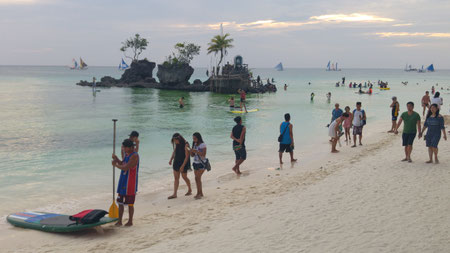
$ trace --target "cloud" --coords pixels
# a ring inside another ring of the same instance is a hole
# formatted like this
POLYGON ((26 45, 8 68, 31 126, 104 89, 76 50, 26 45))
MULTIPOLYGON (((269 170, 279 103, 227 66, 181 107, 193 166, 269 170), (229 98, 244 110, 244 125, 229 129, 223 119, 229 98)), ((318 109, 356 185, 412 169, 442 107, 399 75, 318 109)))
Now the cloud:
POLYGON ((0 5, 24 5, 35 4, 39 2, 38 0, 0 0, 0 5))
POLYGON ((238 30, 238 31, 252 29, 263 29, 286 28, 297 27, 320 24, 338 23, 347 22, 351 23, 366 22, 392 22, 396 20, 388 18, 365 14, 354 13, 352 14, 333 14, 327 15, 313 16, 306 20, 302 21, 279 21, 270 19, 268 20, 259 20, 243 23, 239 23, 234 21, 230 22, 226 22, 207 24, 179 24, 171 25, 171 27, 176 28, 191 28, 208 29, 215 30, 219 29, 221 24, 227 29, 238 30))
POLYGON ((396 27, 411 26, 414 24, 412 23, 404 23, 402 24, 393 24, 392 26, 396 27))
POLYGON ((329 22, 391 22, 395 21, 394 19, 365 14, 355 13, 351 14, 331 14, 327 15, 315 16, 310 17, 310 19, 315 20, 317 20, 329 22))
POLYGON ((378 32, 374 34, 377 35, 380 37, 386 38, 393 37, 419 37, 438 38, 450 38, 450 33, 440 33, 412 32, 378 32))
POLYGON ((411 47, 415 47, 420 45, 420 44, 404 43, 401 43, 393 45, 396 47, 408 47, 406 48, 411 47))

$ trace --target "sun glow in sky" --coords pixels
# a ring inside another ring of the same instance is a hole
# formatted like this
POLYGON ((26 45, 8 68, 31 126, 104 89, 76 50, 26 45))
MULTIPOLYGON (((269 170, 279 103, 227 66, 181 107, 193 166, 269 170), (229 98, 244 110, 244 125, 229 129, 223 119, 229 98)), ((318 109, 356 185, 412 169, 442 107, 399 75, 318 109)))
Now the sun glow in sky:
POLYGON ((407 62, 418 64, 432 62, 441 68, 450 68, 450 33, 450 1, 434 0, 404 0, 398 1, 340 0, 339 5, 329 0, 307 0, 303 1, 281 0, 229 0, 224 4, 218 1, 196 0, 189 2, 183 1, 131 0, 127 1, 109 0, 0 0, 0 27, 2 43, 0 50, 0 64, 39 65, 68 65, 72 58, 82 57, 92 65, 102 65, 115 66, 123 56, 119 50, 121 42, 137 32, 151 42, 143 56, 157 62, 163 61, 172 51, 175 43, 185 41, 196 43, 202 47, 202 53, 192 61, 194 66, 207 66, 213 59, 205 50, 210 39, 220 32, 220 26, 234 38, 234 45, 227 57, 231 58, 237 54, 243 55, 245 61, 253 67, 272 67, 280 61, 287 67, 322 67, 330 60, 339 61, 342 67, 388 67, 397 68, 407 62))

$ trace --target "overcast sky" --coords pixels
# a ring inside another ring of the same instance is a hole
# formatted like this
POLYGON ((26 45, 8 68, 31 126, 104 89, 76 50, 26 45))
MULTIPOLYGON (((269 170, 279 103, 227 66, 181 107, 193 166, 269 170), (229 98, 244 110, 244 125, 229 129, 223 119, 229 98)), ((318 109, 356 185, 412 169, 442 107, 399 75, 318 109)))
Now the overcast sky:
POLYGON ((216 61, 212 56, 206 54, 207 43, 214 35, 219 34, 220 23, 223 23, 224 31, 231 34, 235 47, 229 50, 228 60, 239 53, 251 67, 272 67, 281 61, 285 67, 324 67, 329 60, 338 62, 341 68, 359 67, 364 68, 404 68, 406 63, 418 66, 434 63, 436 68, 450 68, 450 0, 342 0, 336 1, 314 0, 227 0, 223 1, 205 0, 164 0, 154 1, 120 0, 0 0, 0 65, 70 65, 72 58, 82 57, 89 65, 116 66, 123 56, 119 50, 121 42, 137 33, 149 40, 150 44, 143 56, 160 63, 170 54, 175 43, 185 41, 202 45, 201 54, 195 58, 191 65, 205 67, 216 61))

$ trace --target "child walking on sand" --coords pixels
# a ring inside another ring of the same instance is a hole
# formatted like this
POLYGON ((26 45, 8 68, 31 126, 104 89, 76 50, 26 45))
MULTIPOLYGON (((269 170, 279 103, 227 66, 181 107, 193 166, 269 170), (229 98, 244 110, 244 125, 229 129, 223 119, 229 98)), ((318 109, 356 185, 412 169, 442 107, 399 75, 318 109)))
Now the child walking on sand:
POLYGON ((343 126, 345 130, 345 134, 346 142, 350 144, 351 144, 351 135, 350 130, 352 126, 352 119, 351 119, 353 115, 352 114, 350 111, 350 107, 348 106, 346 106, 345 109, 345 114, 346 112, 349 116, 344 120, 343 126))

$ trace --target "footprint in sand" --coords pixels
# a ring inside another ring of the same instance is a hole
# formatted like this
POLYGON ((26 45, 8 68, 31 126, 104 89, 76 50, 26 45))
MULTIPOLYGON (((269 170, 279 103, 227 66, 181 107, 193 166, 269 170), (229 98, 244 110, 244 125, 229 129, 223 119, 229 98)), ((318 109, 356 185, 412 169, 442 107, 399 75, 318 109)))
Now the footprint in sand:
POLYGON ((241 171, 241 173, 240 175, 236 175, 234 172, 225 174, 226 175, 222 175, 216 178, 220 182, 224 182, 233 180, 238 179, 243 176, 247 176, 251 174, 250 173, 249 171, 241 171))

